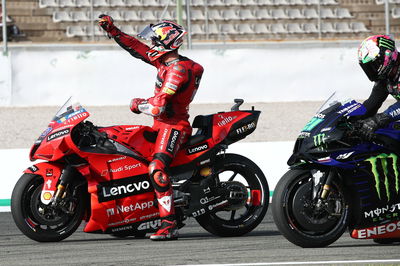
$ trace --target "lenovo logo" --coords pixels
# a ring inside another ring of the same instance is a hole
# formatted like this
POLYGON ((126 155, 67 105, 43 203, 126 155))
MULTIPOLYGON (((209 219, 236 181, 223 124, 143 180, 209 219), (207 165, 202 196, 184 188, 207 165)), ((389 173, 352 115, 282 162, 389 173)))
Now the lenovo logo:
POLYGON ((142 176, 137 176, 120 179, 115 180, 107 182, 101 183, 98 186, 98 196, 99 202, 103 202, 135 195, 153 191, 153 189, 148 179, 148 175, 140 175, 142 176))
POLYGON ((68 128, 69 129, 62 130, 54 133, 48 136, 47 141, 50 141, 57 138, 61 137, 70 133, 70 129, 68 128))
POLYGON ((209 147, 207 143, 203 144, 199 146, 193 147, 187 149, 187 154, 189 154, 189 155, 204 151, 208 149, 209 147))

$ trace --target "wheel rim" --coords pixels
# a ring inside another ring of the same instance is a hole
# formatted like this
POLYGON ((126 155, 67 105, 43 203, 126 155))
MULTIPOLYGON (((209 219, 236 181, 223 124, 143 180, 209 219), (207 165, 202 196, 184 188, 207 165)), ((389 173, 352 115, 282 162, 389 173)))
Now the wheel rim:
POLYGON ((317 202, 311 198, 312 196, 312 178, 310 173, 306 173, 295 180, 286 192, 283 204, 289 225, 300 234, 310 237, 322 237, 336 231, 339 227, 343 226, 343 222, 346 218, 347 214, 347 205, 346 207, 344 196, 336 184, 331 184, 331 191, 326 200, 322 204, 323 207, 317 207, 317 202))
POLYGON ((248 170, 246 165, 238 163, 234 163, 230 164, 225 164, 216 174, 216 182, 220 184, 224 184, 238 188, 234 191, 241 191, 247 193, 247 197, 242 200, 236 200, 232 206, 224 210, 213 213, 211 215, 214 219, 225 225, 234 227, 253 222, 261 213, 265 203, 264 192, 262 184, 257 175, 256 175, 248 170), (255 205, 252 199, 252 191, 260 191, 260 205, 255 205))
POLYGON ((73 213, 69 214, 66 213, 60 209, 54 209, 42 203, 40 199, 43 183, 43 179, 38 177, 33 180, 27 187, 27 188, 23 194, 21 203, 23 216, 26 224, 35 232, 40 235, 49 235, 47 236, 61 235, 66 233, 77 224, 73 221, 78 218, 79 212, 76 212, 78 206, 73 206, 73 213))

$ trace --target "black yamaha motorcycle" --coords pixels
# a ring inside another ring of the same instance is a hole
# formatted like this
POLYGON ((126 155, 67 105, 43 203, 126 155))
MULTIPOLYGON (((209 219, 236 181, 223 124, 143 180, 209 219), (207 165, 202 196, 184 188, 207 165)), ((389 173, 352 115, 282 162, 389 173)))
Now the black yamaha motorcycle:
POLYGON ((295 143, 293 154, 288 161, 290 169, 280 180, 275 189, 272 202, 272 208, 274 220, 281 233, 291 242, 302 247, 323 247, 332 244, 348 229, 352 238, 360 239, 373 239, 379 243, 391 243, 400 240, 400 136, 400 122, 391 123, 387 127, 375 131, 375 137, 373 141, 367 141, 357 133, 357 122, 352 122, 354 117, 365 113, 365 106, 353 100, 345 101, 339 101, 332 95, 306 126, 302 130, 295 143))

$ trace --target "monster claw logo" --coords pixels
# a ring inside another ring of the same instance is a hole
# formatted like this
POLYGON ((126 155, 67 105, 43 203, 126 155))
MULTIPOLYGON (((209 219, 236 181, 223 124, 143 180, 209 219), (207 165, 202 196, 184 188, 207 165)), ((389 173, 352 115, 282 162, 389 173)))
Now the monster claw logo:
POLYGON ((393 153, 389 154, 384 154, 384 153, 364 160, 371 164, 371 170, 375 178, 375 186, 379 199, 381 199, 383 195, 381 193, 381 186, 383 182, 384 188, 384 192, 386 192, 387 201, 391 200, 391 193, 390 188, 391 186, 389 177, 394 175, 395 183, 395 190, 397 194, 399 191, 399 181, 398 160, 398 156, 393 153), (382 182, 380 177, 380 173, 383 173, 384 180, 382 182), (391 161, 391 165, 387 164, 390 159, 391 161), (394 171, 388 171, 392 169, 394 171))
POLYGON ((325 134, 318 134, 314 136, 313 137, 314 141, 314 145, 316 146, 320 146, 325 143, 325 134))

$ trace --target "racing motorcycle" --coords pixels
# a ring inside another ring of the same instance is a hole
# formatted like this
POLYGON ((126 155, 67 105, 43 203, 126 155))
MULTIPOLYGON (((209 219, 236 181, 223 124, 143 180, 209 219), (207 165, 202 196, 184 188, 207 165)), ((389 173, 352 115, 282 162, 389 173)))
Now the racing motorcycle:
MULTIPOLYGON (((148 165, 152 158, 152 153, 157 134, 151 127, 139 125, 121 125, 106 127, 98 127, 86 120, 90 113, 82 106, 70 98, 57 113, 47 128, 36 141, 30 151, 30 160, 42 159, 42 161, 26 169, 12 191, 11 208, 13 218, 20 231, 28 237, 39 242, 61 241, 76 231, 82 221, 86 221, 84 232, 110 234, 117 237, 135 236, 144 237, 147 233, 156 231, 161 223, 153 188, 148 175, 148 165)), ((240 236, 253 230, 262 220, 267 210, 269 202, 269 188, 263 172, 253 161, 241 155, 224 153, 229 145, 244 138, 256 129, 260 111, 252 110, 238 110, 244 100, 236 99, 231 111, 194 117, 193 126, 197 131, 178 152, 170 168, 178 226, 183 227, 183 221, 189 217, 194 217, 201 226, 213 234, 220 236, 240 236)))
POLYGON ((272 208, 274 220, 281 233, 291 242, 302 247, 322 247, 327 246, 334 242, 348 229, 352 238, 359 239, 373 239, 378 243, 390 243, 400 241, 400 176, 399 172, 400 130, 400 122, 390 123, 387 127, 376 130, 374 140, 367 140, 359 134, 360 122, 356 122, 358 116, 363 115, 366 111, 364 106, 354 100, 340 101, 333 94, 301 131, 295 143, 293 153, 288 162, 290 169, 282 176, 275 189, 272 202, 272 208))

